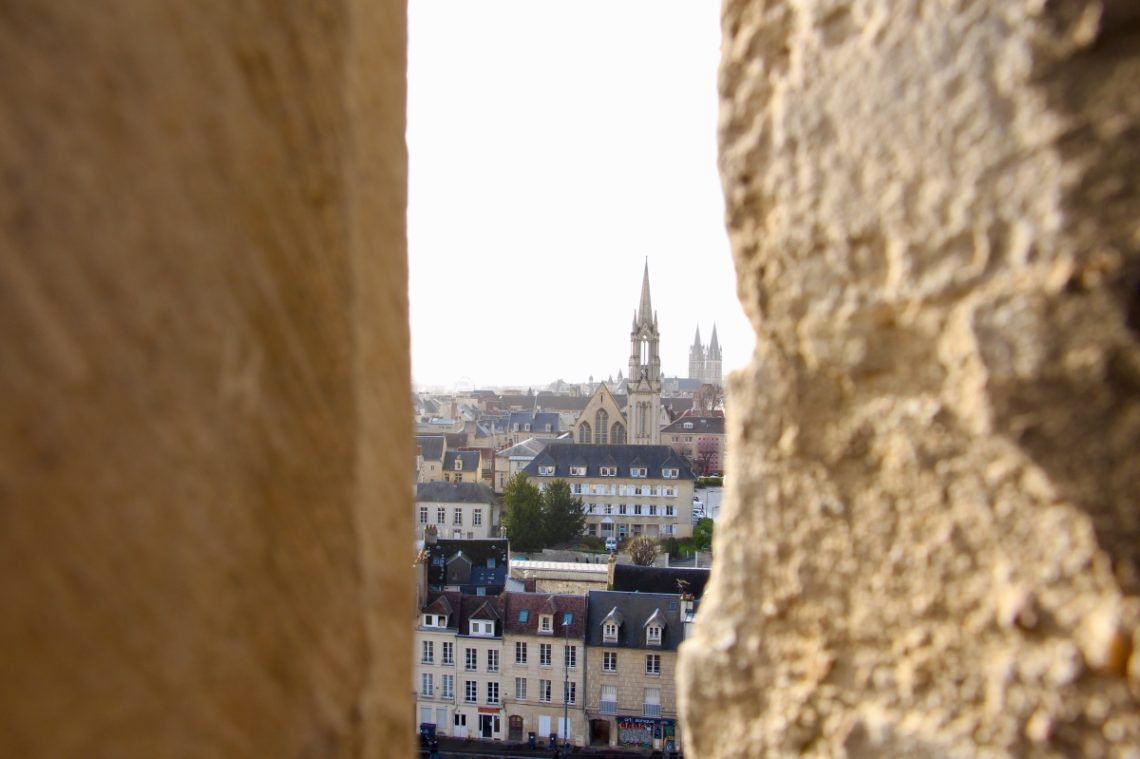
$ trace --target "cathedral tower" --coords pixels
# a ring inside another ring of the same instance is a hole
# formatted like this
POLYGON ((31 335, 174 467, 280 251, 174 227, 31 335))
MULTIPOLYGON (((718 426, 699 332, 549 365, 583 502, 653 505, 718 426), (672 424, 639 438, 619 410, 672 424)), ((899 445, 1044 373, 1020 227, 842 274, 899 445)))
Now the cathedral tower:
POLYGON ((722 355, 721 348, 718 342, 715 322, 714 323, 710 342, 707 352, 707 357, 705 363, 705 373, 703 378, 705 382, 717 385, 719 387, 723 387, 722 362, 722 355))
POLYGON ((634 317, 631 333, 631 347, 627 385, 628 400, 627 404, 628 432, 627 439, 629 443, 645 445, 660 445, 660 422, 662 383, 659 353, 659 334, 656 314, 652 311, 648 275, 648 264, 646 260, 639 307, 634 317))
POLYGON ((688 378, 691 379, 703 380, 705 368, 705 351, 701 341, 698 324, 696 331, 695 338, 690 350, 688 378))

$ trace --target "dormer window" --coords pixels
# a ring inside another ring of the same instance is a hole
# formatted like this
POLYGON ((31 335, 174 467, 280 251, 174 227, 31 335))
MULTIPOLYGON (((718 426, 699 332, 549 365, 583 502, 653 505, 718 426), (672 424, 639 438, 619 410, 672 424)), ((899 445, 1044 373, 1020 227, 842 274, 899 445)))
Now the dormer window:
POLYGON ((463 469, 463 460, 460 458, 456 458, 455 463, 455 470, 459 471, 463 469))
POLYGON ((646 628, 646 641, 647 645, 656 646, 660 646, 662 641, 662 628, 658 625, 651 625, 646 628))
POLYGON ((552 424, 546 424, 545 427, 545 431, 549 433, 550 432, 552 432, 552 424))
POLYGON ((608 622, 603 625, 603 641, 609 643, 616 643, 618 640, 618 625, 613 622, 608 622))
POLYGON ((694 429, 693 428, 693 423, 691 422, 684 422, 683 425, 683 429, 688 430, 694 429))
POLYGON ((553 619, 552 615, 546 614, 542 614, 539 618, 539 634, 553 634, 552 618, 553 619))
POLYGON ((617 466, 600 466, 599 472, 601 476, 616 476, 617 472, 617 466))
POLYGON ((424 614, 424 626, 429 627, 436 627, 445 628, 446 626, 447 615, 424 614))
POLYGON ((647 468, 643 467, 630 467, 630 476, 636 478, 643 478, 647 476, 647 468))
POLYGON ((531 424, 527 423, 529 424, 525 424, 525 428, 524 429, 525 432, 530 432, 531 430, 531 424))
POLYGON ((570 476, 585 476, 587 471, 587 466, 570 466, 570 476))
POLYGON ((494 621, 472 620, 470 622, 470 636, 492 637, 494 634, 494 621))
POLYGON ((551 465, 545 466, 539 466, 538 471, 540 476, 553 476, 555 472, 555 467, 551 465))
POLYGON ((679 475, 679 470, 675 468, 664 468, 662 471, 663 478, 668 479, 676 479, 679 475))

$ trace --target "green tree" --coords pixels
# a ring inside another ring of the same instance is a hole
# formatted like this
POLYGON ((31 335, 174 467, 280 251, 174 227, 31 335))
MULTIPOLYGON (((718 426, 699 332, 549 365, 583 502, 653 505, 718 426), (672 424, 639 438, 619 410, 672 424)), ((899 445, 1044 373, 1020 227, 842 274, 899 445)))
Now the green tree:
POLYGON ((518 472, 505 484, 503 499, 505 510, 503 518, 503 530, 510 543, 513 550, 528 552, 540 550, 544 547, 543 512, 543 498, 537 488, 529 482, 525 474, 518 472))
POLYGON ((705 551, 711 550, 715 522, 710 518, 705 517, 699 520, 694 527, 693 534, 693 541, 695 546, 698 550, 705 551))
POLYGON ((658 543, 652 539, 646 536, 638 536, 629 541, 626 547, 626 552, 634 564, 641 566, 651 566, 656 559, 660 550, 658 543))
POLYGON ((547 546, 578 541, 585 529, 586 520, 581 499, 572 494, 568 483, 561 479, 556 479, 548 485, 542 496, 543 529, 547 546))

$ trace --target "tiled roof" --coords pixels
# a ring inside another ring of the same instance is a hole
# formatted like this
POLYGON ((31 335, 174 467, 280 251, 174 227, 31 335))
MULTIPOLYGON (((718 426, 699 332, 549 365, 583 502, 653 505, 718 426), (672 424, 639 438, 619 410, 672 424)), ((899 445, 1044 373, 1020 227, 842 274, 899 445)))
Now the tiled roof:
POLYGON ((500 637, 503 633, 502 614, 502 594, 495 596, 481 596, 469 594, 461 594, 461 610, 457 626, 461 635, 469 630, 469 620, 474 619, 490 619, 495 620, 495 635, 500 637))
POLYGON ((445 592, 431 592, 427 594, 421 613, 444 614, 452 615, 449 621, 451 627, 456 627, 458 622, 455 611, 461 609, 462 594, 451 591, 445 592))
POLYGON ((495 500, 494 494, 485 484, 476 482, 451 483, 447 482, 417 483, 416 502, 452 503, 470 503, 493 504, 495 500))
POLYGON ((421 448, 422 455, 425 460, 437 461, 443 459, 445 448, 445 437, 442 435, 417 435, 416 438, 417 445, 421 448))
POLYGON ((506 607, 504 615, 507 634, 517 634, 538 635, 539 614, 553 614, 553 628, 552 637, 561 638, 565 635, 571 638, 584 639, 587 612, 586 597, 579 595, 532 593, 504 593, 506 607), (564 631, 563 622, 566 613, 572 614, 569 626, 564 631))
POLYGON ((661 433, 690 434, 714 434, 721 435, 725 434, 725 417, 687 416, 682 416, 663 429, 661 433), (686 428, 685 424, 691 424, 691 428, 686 428))
POLYGON ((673 594, 684 592, 698 598, 702 595, 711 571, 706 568, 674 567, 644 567, 631 564, 616 564, 614 568, 612 591, 673 594))
POLYGON ((588 477, 600 477, 599 466, 617 466, 617 477, 630 477, 630 466, 646 467, 648 479, 662 479, 662 468, 674 468, 678 470, 678 480, 693 480, 694 475, 688 462, 667 446, 611 445, 552 443, 533 459, 523 471, 529 476, 537 476, 539 466, 555 466, 554 477, 568 478, 570 465, 579 466, 584 458, 588 477))
POLYGON ((675 594, 637 593, 606 591, 590 591, 588 595, 586 642, 587 646, 603 646, 651 650, 676 650, 683 639, 684 627, 680 611, 680 598, 675 594), (664 622, 661 646, 646 646, 646 624, 655 614, 664 622), (617 643, 603 643, 602 622, 611 615, 621 618, 617 643))

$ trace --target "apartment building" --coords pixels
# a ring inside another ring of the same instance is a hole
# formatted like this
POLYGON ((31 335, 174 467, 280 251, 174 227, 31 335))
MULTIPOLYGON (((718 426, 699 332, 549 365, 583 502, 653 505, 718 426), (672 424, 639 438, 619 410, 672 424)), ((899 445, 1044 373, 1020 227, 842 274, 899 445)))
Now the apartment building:
POLYGON ((684 620, 693 602, 675 594, 590 591, 587 602, 586 647, 586 713, 590 745, 676 751, 680 747, 675 681, 677 650, 684 637, 684 620))
POLYGON ((619 540, 640 535, 656 538, 691 536, 692 532, 692 503, 694 476, 688 461, 665 445, 610 445, 551 443, 534 458, 523 471, 540 488, 557 478, 569 482, 572 493, 581 498, 586 510, 586 529, 588 534, 601 537, 615 537, 619 540))
POLYGON ((492 538, 493 526, 498 524, 497 500, 488 486, 479 482, 437 482, 421 482, 416 487, 415 520, 417 535, 422 540, 428 527, 432 526, 439 538, 478 540, 492 538))
POLYGON ((538 740, 545 741, 555 734, 559 743, 568 740, 573 745, 583 746, 587 740, 584 701, 586 596, 507 592, 505 596, 504 624, 505 628, 503 675, 504 700, 508 729, 507 740, 523 742, 533 733, 538 740))

